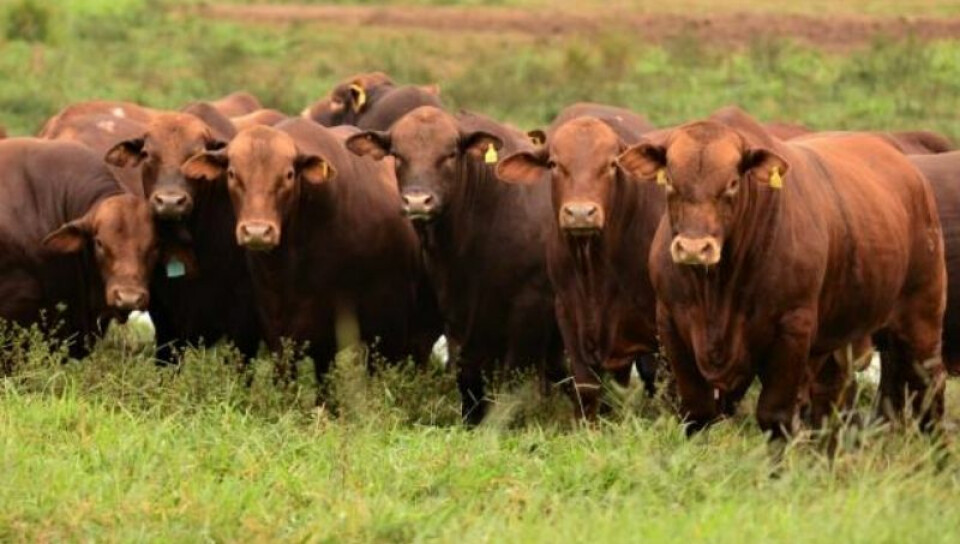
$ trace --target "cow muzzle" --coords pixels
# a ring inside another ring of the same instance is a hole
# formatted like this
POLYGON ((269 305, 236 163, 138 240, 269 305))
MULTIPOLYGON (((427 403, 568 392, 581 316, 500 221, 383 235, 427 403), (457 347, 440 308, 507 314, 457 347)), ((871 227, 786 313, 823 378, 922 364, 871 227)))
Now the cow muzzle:
POLYGON ((279 244, 280 236, 279 229, 269 222, 261 221, 244 221, 239 224, 237 228, 237 237, 239 245, 251 250, 258 251, 264 251, 272 249, 279 244))
POLYGON ((604 216, 603 211, 599 205, 591 202, 571 202, 563 205, 560 211, 559 218, 559 224, 561 229, 568 234, 575 236, 592 236, 600 233, 604 224, 604 216))
POLYGON ((192 198, 185 192, 177 190, 164 190, 153 192, 150 198, 150 203, 154 213, 158 217, 164 219, 179 219, 190 213, 193 205, 192 198))
POLYGON ((109 301, 110 305, 119 310, 127 312, 136 310, 141 311, 146 310, 149 297, 146 290, 138 287, 116 287, 111 290, 110 296, 111 300, 109 301))
POLYGON ((402 201, 402 211, 404 215, 413 221, 428 221, 434 218, 437 211, 437 198, 432 193, 427 191, 418 190, 414 191, 405 192, 401 195, 402 201))
POLYGON ((722 245, 717 238, 710 236, 695 238, 691 238, 678 235, 674 237, 670 247, 671 256, 674 262, 678 264, 701 266, 710 266, 715 265, 720 261, 722 245))

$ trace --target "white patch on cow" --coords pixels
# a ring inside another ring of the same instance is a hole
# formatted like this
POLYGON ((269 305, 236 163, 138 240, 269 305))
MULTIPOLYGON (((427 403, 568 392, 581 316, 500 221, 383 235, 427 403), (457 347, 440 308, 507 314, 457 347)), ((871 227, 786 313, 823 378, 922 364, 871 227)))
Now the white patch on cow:
POLYGON ((125 118, 126 116, 124 109, 120 107, 116 107, 118 108, 114 108, 111 112, 113 116, 120 118, 125 118))
POLYGON ((450 356, 446 336, 440 336, 433 346, 432 351, 432 355, 441 362, 441 363, 445 368, 450 362, 450 356))
POLYGON ((100 129, 106 132, 110 133, 114 133, 116 124, 114 121, 107 120, 98 122, 96 126, 100 129))

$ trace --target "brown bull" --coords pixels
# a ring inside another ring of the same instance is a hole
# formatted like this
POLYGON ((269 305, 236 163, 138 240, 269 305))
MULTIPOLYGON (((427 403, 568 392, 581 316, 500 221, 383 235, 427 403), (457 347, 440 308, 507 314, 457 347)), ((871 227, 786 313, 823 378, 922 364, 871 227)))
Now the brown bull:
POLYGON ((335 86, 328 97, 305 109, 301 115, 325 126, 352 125, 363 129, 378 130, 386 130, 398 119, 408 112, 422 106, 440 106, 439 91, 436 86, 414 86, 410 85, 398 86, 387 75, 380 72, 373 72, 356 75, 335 86))
POLYGON ((650 257, 651 278, 658 297, 658 329, 677 382, 682 412, 692 432, 720 416, 726 394, 738 395, 758 376, 762 385, 756 415, 761 428, 776 437, 793 432, 798 414, 798 403, 811 380, 817 385, 812 413, 826 416, 839 400, 850 375, 829 354, 873 333, 885 340, 880 408, 890 416, 904 411, 906 390, 913 395, 913 407, 927 428, 942 417, 944 367, 939 353, 946 280, 942 237, 932 194, 926 181, 901 153, 878 136, 851 134, 786 144, 771 137, 758 125, 743 130, 711 121, 689 124, 672 131, 663 143, 642 142, 621 155, 620 164, 640 179, 661 184, 667 194, 667 212, 658 229, 650 257))
POLYGON ((148 208, 140 198, 127 194, 96 154, 78 144, 14 137, 0 142, 0 184, 4 189, 4 197, 0 201, 0 317, 23 324, 35 323, 43 312, 53 324, 62 320, 59 334, 72 339, 71 354, 79 358, 86 354, 86 337, 99 330, 100 319, 108 317, 124 318, 131 310, 145 310, 149 302, 148 277, 158 257, 158 247, 148 208))
POLYGON ((295 119, 274 127, 254 126, 240 132, 224 150, 202 152, 184 165, 183 171, 190 179, 227 187, 236 213, 235 241, 246 249, 265 338, 273 350, 280 350, 283 337, 310 344, 308 353, 314 361, 318 378, 324 375, 339 346, 336 331, 342 323, 356 323, 360 337, 392 362, 413 354, 424 358, 429 346, 417 345, 416 300, 420 277, 419 247, 414 229, 397 213, 397 196, 382 189, 392 173, 386 166, 358 158, 343 149, 343 141, 330 130, 305 119, 295 119))
POLYGON ((630 112, 606 106, 590 107, 581 104, 561 113, 543 136, 545 145, 534 151, 524 151, 505 158, 497 167, 498 176, 507 182, 533 184, 547 178, 552 187, 553 217, 548 219, 547 264, 556 299, 557 315, 579 395, 581 414, 592 418, 598 406, 601 374, 610 370, 621 385, 626 385, 635 362, 649 392, 653 392, 658 344, 656 337, 656 303, 645 259, 637 257, 647 254, 664 209, 664 196, 657 186, 633 182, 617 164, 617 156, 652 128, 646 120, 630 112))
POLYGON ((356 154, 380 159, 393 157, 403 202, 403 212, 416 226, 424 247, 426 266, 446 324, 446 335, 459 349, 456 364, 464 420, 472 425, 481 421, 489 404, 485 394, 484 375, 497 365, 508 368, 537 365, 546 379, 558 380, 564 377, 561 344, 554 314, 553 295, 546 272, 544 249, 549 230, 545 227, 552 215, 547 184, 528 187, 507 185, 498 180, 494 171, 497 153, 532 148, 525 135, 477 115, 468 114, 461 120, 435 107, 421 107, 409 113, 394 124, 390 131, 368 131, 349 138, 345 145, 356 154))

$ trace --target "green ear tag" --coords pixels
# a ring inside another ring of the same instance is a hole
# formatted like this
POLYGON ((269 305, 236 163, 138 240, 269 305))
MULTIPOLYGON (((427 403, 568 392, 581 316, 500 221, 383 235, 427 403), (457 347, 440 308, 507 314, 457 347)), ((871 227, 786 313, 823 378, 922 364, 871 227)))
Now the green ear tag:
POLYGON ((494 145, 490 144, 484 156, 484 159, 486 163, 490 164, 498 162, 498 154, 496 149, 494 145))
POLYGON ((175 257, 171 257, 166 264, 166 274, 168 278, 177 278, 185 276, 186 272, 184 263, 175 257))
POLYGON ((778 190, 783 187, 783 183, 781 175, 778 167, 773 167, 769 182, 770 188, 778 190))

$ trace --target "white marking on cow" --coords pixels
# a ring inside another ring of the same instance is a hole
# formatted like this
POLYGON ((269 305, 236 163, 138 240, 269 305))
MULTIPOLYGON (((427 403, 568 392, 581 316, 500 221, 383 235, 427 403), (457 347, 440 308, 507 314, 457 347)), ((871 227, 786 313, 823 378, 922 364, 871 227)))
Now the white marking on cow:
POLYGON ((124 109, 121 107, 116 107, 118 108, 114 108, 111 112, 113 116, 121 118, 125 118, 126 116, 124 109))
POLYGON ((114 133, 116 123, 111 120, 105 120, 97 123, 97 127, 102 130, 109 133, 114 133))

